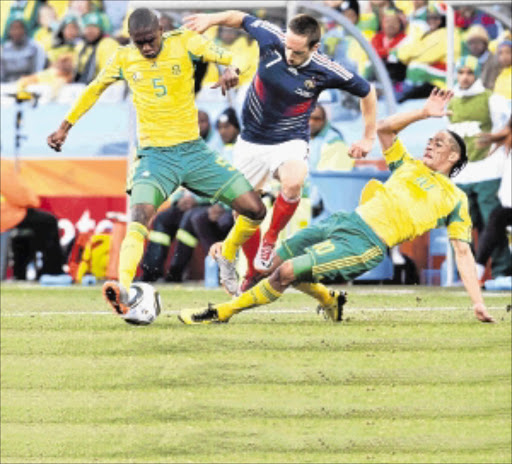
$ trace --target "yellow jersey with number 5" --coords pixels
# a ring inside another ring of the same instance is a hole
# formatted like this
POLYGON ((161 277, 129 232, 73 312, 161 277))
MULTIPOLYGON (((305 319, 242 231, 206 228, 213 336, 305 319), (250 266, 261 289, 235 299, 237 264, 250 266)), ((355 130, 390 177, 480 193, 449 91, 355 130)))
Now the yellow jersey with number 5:
POLYGON ((74 124, 95 102, 106 88, 113 83, 122 79, 126 81, 132 92, 137 115, 139 147, 166 147, 197 139, 199 135, 197 113, 194 91, 194 60, 199 60, 227 65, 231 63, 232 55, 197 33, 185 28, 163 34, 160 52, 154 59, 144 58, 133 44, 118 48, 107 64, 87 87, 66 116, 67 122, 74 124))
POLYGON ((415 160, 408 152, 400 140, 396 139, 391 147, 384 152, 385 159, 393 175, 383 184, 373 179, 365 187, 361 196, 361 202, 356 211, 380 238, 390 247, 418 236, 437 227, 446 226, 450 239, 471 242, 471 221, 468 210, 468 202, 466 194, 453 183, 447 176, 431 170, 420 160, 415 160))

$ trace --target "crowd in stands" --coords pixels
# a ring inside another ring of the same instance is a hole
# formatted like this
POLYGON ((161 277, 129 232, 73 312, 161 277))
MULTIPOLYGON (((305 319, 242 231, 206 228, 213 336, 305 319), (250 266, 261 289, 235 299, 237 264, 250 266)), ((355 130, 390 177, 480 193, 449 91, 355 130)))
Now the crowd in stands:
MULTIPOLYGON (((122 0, 30 0, 22 2, 2 0, 0 79, 1 83, 16 83, 19 99, 29 99, 31 84, 48 84, 56 96, 63 85, 71 83, 87 84, 92 81, 118 46, 128 44, 127 19, 130 13, 129 2, 122 0)), ((455 14, 454 60, 457 64, 457 83, 450 124, 468 142, 470 163, 466 175, 456 180, 469 195, 474 223, 482 233, 491 220, 493 211, 502 204, 496 199, 501 177, 498 170, 481 169, 481 163, 487 163, 489 153, 497 159, 492 149, 477 144, 478 134, 498 131, 510 115, 512 92, 512 35, 501 23, 472 5, 456 7, 455 14), (481 123, 476 130, 471 124, 477 113, 481 123), (467 112, 469 100, 472 111, 467 112)), ((428 96, 434 86, 445 88, 447 79, 447 27, 445 2, 434 0, 325 0, 323 4, 337 11, 355 26, 381 59, 391 79, 396 99, 399 103, 428 96)), ((206 203, 190 192, 181 191, 163 206, 154 222, 142 268, 145 281, 163 277, 171 281, 181 281, 196 245, 201 244, 205 250, 229 231, 233 221, 231 212, 221 205, 206 203), (167 257, 173 239, 177 242, 175 253, 166 272, 167 257)), ((247 89, 257 69, 259 52, 257 43, 245 34, 233 29, 220 27, 208 30, 205 34, 238 56, 237 63, 241 69, 239 89, 228 102, 231 106, 212 124, 208 112, 199 111, 200 136, 229 163, 233 145, 240 131, 240 124, 237 116, 247 89)), ((330 123, 328 111, 320 105, 311 115, 310 169, 349 170, 353 168, 342 133, 330 123)), ((375 69, 361 44, 339 24, 324 16, 321 51, 346 67, 372 81, 377 80, 375 69)), ((195 71, 196 92, 207 91, 218 80, 220 71, 216 65, 197 63, 195 71)), ((493 264, 498 274, 511 273, 499 256, 505 256, 507 248, 501 237, 501 244, 493 254, 493 264)), ((180 27, 180 15, 162 11, 159 17, 164 32, 180 27)), ((313 216, 327 215, 315 185, 309 185, 313 216)), ((285 27, 283 18, 270 18, 264 9, 252 13, 285 27)))

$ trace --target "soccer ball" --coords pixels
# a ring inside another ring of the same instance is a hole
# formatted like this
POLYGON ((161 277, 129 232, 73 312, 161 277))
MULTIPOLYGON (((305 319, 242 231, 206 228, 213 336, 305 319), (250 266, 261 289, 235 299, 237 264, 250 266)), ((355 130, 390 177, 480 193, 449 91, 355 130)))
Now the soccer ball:
POLYGON ((131 285, 129 293, 129 304, 130 308, 128 312, 122 316, 127 323, 137 325, 148 325, 155 321, 155 320, 161 311, 161 301, 159 293, 154 288, 154 287, 146 283, 138 282, 131 285))

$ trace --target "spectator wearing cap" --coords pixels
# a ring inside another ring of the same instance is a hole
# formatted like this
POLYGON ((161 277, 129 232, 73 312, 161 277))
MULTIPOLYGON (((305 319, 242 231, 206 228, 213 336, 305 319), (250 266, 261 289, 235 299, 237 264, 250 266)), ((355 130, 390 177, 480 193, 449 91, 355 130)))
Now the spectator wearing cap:
POLYGON ((488 50, 489 40, 488 34, 485 28, 479 25, 474 25, 467 31, 466 36, 465 44, 469 52, 469 54, 477 58, 481 68, 481 73, 480 78, 485 88, 490 89, 494 89, 495 82, 500 70, 499 62, 496 56, 488 50))
POLYGON ((229 107, 222 112, 217 121, 216 126, 223 144, 222 148, 219 152, 224 159, 230 163, 233 163, 233 148, 241 129, 235 110, 233 108, 229 107))
POLYGON ((501 70, 496 80, 494 90, 495 93, 502 96, 510 101, 512 98, 512 41, 510 37, 498 44, 498 60, 501 70))
POLYGON ((81 32, 80 21, 77 15, 67 14, 62 20, 54 32, 51 49, 47 53, 51 63, 55 62, 61 55, 68 54, 74 54, 77 47, 82 40, 81 37, 81 32))
POLYGON ((87 84, 93 80, 101 69, 105 66, 108 60, 119 46, 117 41, 105 35, 106 30, 106 26, 103 21, 103 17, 97 12, 90 12, 82 17, 84 42, 78 45, 76 52, 77 54, 77 73, 74 81, 87 84))
MULTIPOLYGON (((454 96, 448 104, 450 129, 464 139, 467 149, 468 165, 452 179, 466 193, 469 203, 469 210, 474 227, 480 232, 487 224, 491 213, 500 203, 497 195, 500 185, 504 160, 502 151, 489 156, 489 147, 477 145, 478 137, 481 133, 489 133, 493 128, 501 128, 509 118, 509 108, 505 99, 492 93, 489 89, 485 89, 479 77, 481 71, 480 64, 475 56, 467 56, 460 59, 457 63, 457 84, 454 89, 454 96)), ((511 258, 507 243, 496 249, 492 256, 492 272, 495 277, 510 274, 511 258)))
POLYGON ((6 26, 7 40, 2 47, 0 59, 0 82, 10 82, 18 80, 20 77, 36 73, 44 68, 46 61, 46 56, 42 47, 33 40, 29 38, 26 23, 23 17, 23 11, 15 11, 8 20, 6 26))
MULTIPOLYGON (((446 38, 446 5, 439 3, 429 5, 427 19, 429 30, 418 39, 401 43, 393 52, 401 63, 407 65, 406 78, 402 91, 397 94, 397 100, 401 102, 413 98, 427 98, 434 87, 444 88, 446 80, 446 61, 447 57, 446 38)), ((456 30, 456 36, 454 42, 454 53, 457 58, 460 54, 460 46, 459 31, 456 30)))

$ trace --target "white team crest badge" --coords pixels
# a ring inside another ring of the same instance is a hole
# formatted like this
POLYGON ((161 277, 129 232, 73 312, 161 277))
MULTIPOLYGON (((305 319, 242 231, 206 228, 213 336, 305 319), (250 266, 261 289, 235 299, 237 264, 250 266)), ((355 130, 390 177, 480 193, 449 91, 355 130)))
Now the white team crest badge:
POLYGON ((134 72, 132 76, 133 81, 136 82, 140 81, 142 78, 142 74, 139 72, 134 72))
POLYGON ((309 90, 314 89, 316 86, 315 80, 309 79, 304 82, 304 84, 305 88, 309 90))

